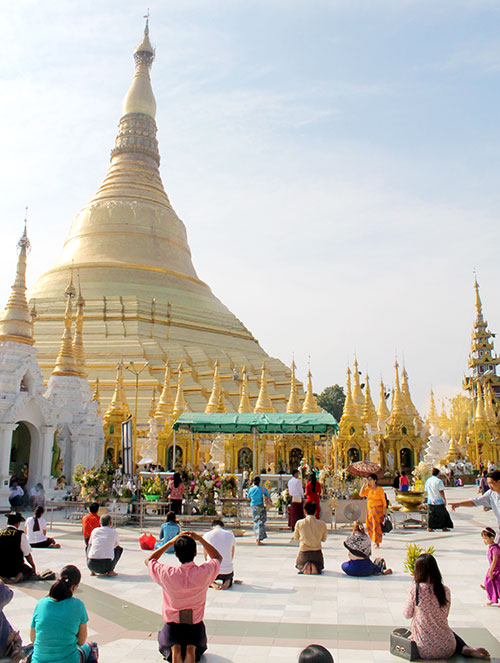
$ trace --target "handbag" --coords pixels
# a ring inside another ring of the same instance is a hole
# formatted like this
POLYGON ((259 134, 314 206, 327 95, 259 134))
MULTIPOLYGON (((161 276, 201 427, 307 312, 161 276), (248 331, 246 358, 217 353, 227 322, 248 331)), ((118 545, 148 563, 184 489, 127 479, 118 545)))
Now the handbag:
MULTIPOLYGON (((393 630, 390 636, 390 653, 406 660, 412 661, 420 659, 418 648, 415 642, 411 640, 411 633, 409 629, 405 628, 398 628, 393 630)), ((415 608, 418 606, 419 600, 419 583, 416 584, 415 608)))
POLYGON ((406 628, 395 628, 390 635, 390 652, 391 654, 410 661, 414 661, 419 659, 419 653, 415 642, 410 639, 410 631, 406 628))
POLYGON ((393 530, 393 526, 391 518, 389 516, 385 516, 382 523, 382 528, 381 528, 383 533, 386 534, 392 531, 393 530))

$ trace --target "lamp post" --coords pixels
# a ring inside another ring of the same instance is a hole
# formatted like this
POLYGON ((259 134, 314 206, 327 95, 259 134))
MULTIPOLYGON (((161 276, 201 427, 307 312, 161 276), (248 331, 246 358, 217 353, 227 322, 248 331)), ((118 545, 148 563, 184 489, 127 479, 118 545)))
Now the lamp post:
POLYGON ((149 361, 146 360, 140 368, 137 368, 133 361, 130 361, 124 368, 129 371, 135 375, 135 410, 134 419, 135 423, 134 430, 134 464, 135 462, 135 455, 137 444, 137 427, 138 405, 138 399, 139 377, 144 370, 149 366, 149 361))

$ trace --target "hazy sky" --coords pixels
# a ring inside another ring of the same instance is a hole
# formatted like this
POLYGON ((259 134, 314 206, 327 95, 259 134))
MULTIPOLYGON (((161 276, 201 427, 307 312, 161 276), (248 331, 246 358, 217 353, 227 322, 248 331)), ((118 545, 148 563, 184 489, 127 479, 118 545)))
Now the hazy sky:
POLYGON ((494 0, 150 0, 144 5, 134 0, 3 1, 0 16, 0 83, 2 239, 0 302, 6 301, 14 276, 16 243, 21 233, 25 205, 29 206, 29 233, 33 245, 28 274, 29 284, 55 263, 75 213, 89 200, 105 175, 124 96, 134 71, 132 53, 142 34, 144 9, 151 8, 151 39, 158 53, 151 73, 157 102, 162 177, 173 206, 186 224, 196 272, 259 339, 266 351, 290 364, 293 352, 303 379, 310 354, 315 390, 345 379, 345 367, 356 352, 361 368, 369 371, 376 396, 379 377, 392 384, 395 352, 406 364, 415 403, 425 411, 431 384, 440 396, 458 392, 466 366, 474 314, 473 269, 477 270, 489 328, 500 331, 498 284, 500 140, 500 2, 494 0))

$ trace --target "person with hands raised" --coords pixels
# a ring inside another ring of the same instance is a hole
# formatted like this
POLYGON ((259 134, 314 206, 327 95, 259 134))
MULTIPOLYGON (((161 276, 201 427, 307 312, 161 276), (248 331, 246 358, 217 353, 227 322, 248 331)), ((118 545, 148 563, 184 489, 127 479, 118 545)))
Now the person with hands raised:
POLYGON ((199 660, 207 648, 207 639, 205 626, 203 622, 207 591, 219 573, 222 557, 218 550, 196 532, 189 531, 178 535, 153 552, 145 561, 150 576, 162 589, 162 615, 164 626, 158 635, 159 649, 164 658, 173 663, 193 663, 199 660), (180 562, 179 566, 164 565, 158 561, 166 550, 173 545, 175 555, 180 562), (210 559, 199 565, 194 562, 197 552, 196 542, 199 542, 210 559))

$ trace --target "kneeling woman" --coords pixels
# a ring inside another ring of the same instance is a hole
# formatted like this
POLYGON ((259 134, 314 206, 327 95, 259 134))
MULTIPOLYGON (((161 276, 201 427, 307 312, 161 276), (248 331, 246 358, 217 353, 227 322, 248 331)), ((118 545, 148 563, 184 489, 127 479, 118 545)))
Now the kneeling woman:
POLYGON ((32 548, 60 548, 60 546, 53 538, 47 537, 47 524, 43 516, 45 510, 43 506, 38 506, 35 510, 34 515, 26 520, 25 529, 25 533, 32 548))
POLYGON ((347 549, 349 554, 349 561, 342 564, 341 568, 347 575, 359 577, 382 574, 385 575, 392 574, 392 569, 386 568, 385 560, 380 558, 373 561, 370 560, 371 550, 371 543, 370 538, 366 535, 362 522, 356 521, 353 526, 353 533, 344 541, 344 545, 347 549))
POLYGON ((324 560, 321 543, 327 540, 327 530, 326 523, 321 520, 317 520, 315 516, 317 506, 315 502, 309 501, 304 505, 304 510, 306 514, 305 518, 296 522, 293 539, 299 540, 299 551, 295 565, 299 572, 308 575, 316 575, 321 574, 324 568, 324 560))
POLYGON ((83 602, 73 596, 81 580, 81 574, 78 568, 72 565, 67 565, 62 570, 59 578, 50 588, 49 595, 38 601, 33 614, 31 625, 31 639, 34 645, 31 663, 84 663, 97 660, 96 646, 86 643, 88 616, 83 602))
POLYGON ((414 570, 414 583, 410 590, 404 612, 404 617, 408 619, 413 618, 411 629, 411 639, 416 643, 420 658, 425 660, 432 659, 445 659, 455 655, 459 655, 484 659, 489 659, 490 655, 486 649, 469 647, 459 636, 452 631, 448 624, 448 616, 451 604, 450 590, 442 582, 442 577, 435 558, 429 554, 422 554, 416 560, 414 570))

